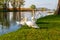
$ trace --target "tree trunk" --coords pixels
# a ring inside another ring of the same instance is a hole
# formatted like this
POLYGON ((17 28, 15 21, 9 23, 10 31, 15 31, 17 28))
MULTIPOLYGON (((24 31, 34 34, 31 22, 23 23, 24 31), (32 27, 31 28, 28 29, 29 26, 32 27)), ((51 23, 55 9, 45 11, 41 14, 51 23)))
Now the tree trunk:
POLYGON ((19 21, 21 21, 21 6, 19 4, 19 21))
POLYGON ((59 16, 60 12, 60 0, 58 2, 57 13, 59 16))
POLYGON ((15 0, 14 0, 13 5, 13 19, 16 20, 16 11, 15 0))

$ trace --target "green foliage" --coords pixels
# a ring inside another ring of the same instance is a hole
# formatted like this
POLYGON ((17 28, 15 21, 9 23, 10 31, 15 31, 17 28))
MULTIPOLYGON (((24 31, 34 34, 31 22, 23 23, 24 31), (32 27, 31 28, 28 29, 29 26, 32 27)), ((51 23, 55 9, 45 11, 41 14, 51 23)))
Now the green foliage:
POLYGON ((4 0, 0 0, 0 8, 3 8, 4 0))
POLYGON ((47 8, 44 7, 40 9, 43 11, 46 11, 47 8))
POLYGON ((20 7, 25 4, 23 3, 26 1, 22 0, 11 0, 12 6, 15 7, 20 7))
POLYGON ((5 0, 0 0, 0 3, 3 3, 4 1, 5 0))
POLYGON ((35 5, 31 5, 30 8, 35 9, 36 9, 36 6, 35 5))
POLYGON ((9 0, 11 1, 8 0, 0 0, 0 6, 4 4, 4 1, 7 3, 7 2, 11 2, 13 7, 18 7, 24 5, 24 2, 26 1, 22 0, 9 0))

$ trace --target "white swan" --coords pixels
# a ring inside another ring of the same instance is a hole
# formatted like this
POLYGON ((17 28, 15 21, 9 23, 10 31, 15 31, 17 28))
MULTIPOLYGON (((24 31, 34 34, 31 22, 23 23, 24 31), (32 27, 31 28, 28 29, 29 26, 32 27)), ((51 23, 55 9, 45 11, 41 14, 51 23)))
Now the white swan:
POLYGON ((28 18, 26 17, 24 18, 22 18, 24 19, 19 22, 17 21, 16 23, 18 24, 25 25, 25 24, 29 26, 29 27, 38 28, 39 28, 36 24, 34 20, 33 19, 32 17, 32 21, 28 21, 28 18))
POLYGON ((21 21, 20 23, 20 21, 16 21, 17 24, 20 25, 18 24, 25 25, 25 22, 21 21))
POLYGON ((36 22, 37 20, 37 18, 36 20, 33 16, 31 19, 31 21, 36 22))
POLYGON ((16 21, 17 24, 25 25, 25 20, 22 16, 22 20, 20 21, 16 21))
POLYGON ((39 28, 33 20, 32 21, 28 21, 28 20, 25 16, 25 21, 26 25, 30 26, 28 27, 39 28))

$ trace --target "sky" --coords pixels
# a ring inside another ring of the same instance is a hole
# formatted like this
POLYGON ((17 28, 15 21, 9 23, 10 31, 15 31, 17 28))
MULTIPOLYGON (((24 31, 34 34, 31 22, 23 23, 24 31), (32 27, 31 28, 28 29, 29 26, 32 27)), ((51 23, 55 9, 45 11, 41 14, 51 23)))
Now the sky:
POLYGON ((24 5, 25 3, 24 7, 27 8, 29 8, 32 4, 36 5, 37 8, 44 7, 51 9, 56 9, 57 8, 58 0, 25 0, 25 1, 24 5))

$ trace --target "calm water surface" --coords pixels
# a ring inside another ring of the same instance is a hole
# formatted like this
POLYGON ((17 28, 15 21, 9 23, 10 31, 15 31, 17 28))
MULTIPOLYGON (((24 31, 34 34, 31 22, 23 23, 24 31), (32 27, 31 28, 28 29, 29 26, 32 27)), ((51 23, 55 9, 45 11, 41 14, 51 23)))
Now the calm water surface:
MULTIPOLYGON (((6 13, 2 12, 1 11, 0 20, 0 35, 4 34, 18 30, 20 27, 21 29, 21 25, 16 23, 17 20, 16 19, 12 20, 14 19, 12 18, 17 16, 12 14, 18 14, 20 12, 4 12, 6 13), (7 15, 6 16, 6 14, 7 14, 7 15), (5 16, 4 17, 4 15, 5 15, 5 16)), ((45 12, 38 11, 34 14, 35 18, 36 19, 47 16, 48 14, 49 13, 45 12)), ((21 12, 21 16, 23 17, 27 17, 30 21, 31 19, 32 15, 33 17, 32 12, 21 12)))

